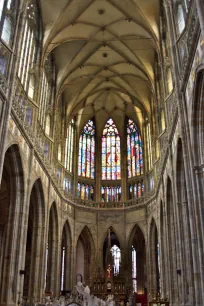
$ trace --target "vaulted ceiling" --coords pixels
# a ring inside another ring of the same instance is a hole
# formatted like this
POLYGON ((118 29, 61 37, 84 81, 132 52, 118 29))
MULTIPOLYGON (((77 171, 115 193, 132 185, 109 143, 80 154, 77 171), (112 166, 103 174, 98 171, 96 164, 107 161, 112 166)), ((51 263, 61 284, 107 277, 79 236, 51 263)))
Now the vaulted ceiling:
POLYGON ((154 98, 154 74, 155 60, 159 51, 159 21, 160 9, 159 0, 51 0, 47 1, 41 0, 41 6, 44 31, 43 61, 51 51, 57 65, 57 93, 59 98, 62 94, 67 107, 67 113, 68 119, 78 114, 83 123, 94 115, 100 119, 116 116, 118 121, 125 114, 142 123, 143 118, 151 115, 151 103, 154 98))

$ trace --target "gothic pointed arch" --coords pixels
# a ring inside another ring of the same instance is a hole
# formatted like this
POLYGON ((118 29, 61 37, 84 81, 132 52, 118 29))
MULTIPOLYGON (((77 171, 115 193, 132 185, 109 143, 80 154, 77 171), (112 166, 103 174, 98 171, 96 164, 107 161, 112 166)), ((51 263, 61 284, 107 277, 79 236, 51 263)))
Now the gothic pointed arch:
POLYGON ((57 278, 59 267, 58 257, 59 251, 59 243, 58 239, 59 235, 59 224, 57 206, 55 202, 53 202, 50 209, 49 214, 48 236, 47 244, 46 249, 46 286, 45 291, 50 292, 54 292, 52 293, 57 294, 56 290, 59 286, 59 275, 57 278))
POLYGON ((7 148, 4 158, 3 165, 3 170, 0 187, 0 272, 1 276, 0 283, 0 301, 8 302, 8 297, 12 295, 13 303, 17 297, 19 285, 18 271, 23 264, 22 260, 23 250, 18 248, 21 239, 23 239, 24 233, 24 227, 19 233, 16 229, 16 224, 20 224, 24 221, 22 212, 25 208, 24 174, 21 155, 18 145, 14 144, 7 148), (16 279, 16 286, 11 291, 12 285, 11 280, 16 279), (11 277, 8 279, 8 272, 11 277))
POLYGON ((28 212, 27 229, 26 252, 25 257, 25 269, 26 273, 24 279, 23 294, 29 298, 35 296, 37 299, 41 299, 42 292, 40 288, 44 288, 45 284, 45 265, 44 267, 46 249, 45 238, 45 228, 44 224, 46 219, 45 204, 42 182, 39 177, 34 183, 30 193, 29 210, 28 212), (34 268, 38 265, 39 269, 34 268))
POLYGON ((76 248, 76 273, 75 277, 77 277, 77 275, 81 275, 82 276, 82 280, 88 284, 92 283, 91 282, 91 278, 93 271, 94 273, 95 252, 95 245, 93 237, 90 230, 86 225, 82 230, 78 238, 76 248))
POLYGON ((61 240, 61 246, 60 255, 61 253, 60 259, 61 257, 60 266, 60 272, 61 270, 60 277, 60 290, 62 291, 67 290, 71 288, 72 280, 72 253, 72 237, 70 225, 68 220, 67 219, 63 226, 61 240))
POLYGON ((152 298, 156 297, 161 291, 160 277, 161 265, 160 261, 161 255, 160 256, 161 248, 159 242, 158 231, 156 223, 154 218, 153 217, 150 224, 149 239, 150 261, 150 285, 151 283, 150 292, 152 298))
POLYGON ((146 263, 146 251, 145 238, 143 233, 139 225, 135 224, 133 228, 129 237, 128 244, 128 260, 129 258, 128 273, 132 276, 130 280, 129 279, 129 284, 133 290, 133 292, 142 294, 146 297, 146 273, 145 269, 146 263))

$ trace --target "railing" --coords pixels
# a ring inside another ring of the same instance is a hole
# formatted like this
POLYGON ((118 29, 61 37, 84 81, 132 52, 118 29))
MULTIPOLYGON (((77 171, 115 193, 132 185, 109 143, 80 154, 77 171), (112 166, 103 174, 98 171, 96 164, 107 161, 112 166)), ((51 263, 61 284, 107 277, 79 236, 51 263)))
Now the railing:
POLYGON ((95 208, 105 209, 110 208, 126 208, 128 207, 142 205, 148 202, 155 194, 155 190, 150 191, 152 192, 147 193, 142 197, 135 199, 125 201, 115 202, 96 202, 89 200, 83 200, 77 197, 72 196, 69 194, 65 192, 64 193, 65 197, 69 200, 76 204, 83 206, 95 208))

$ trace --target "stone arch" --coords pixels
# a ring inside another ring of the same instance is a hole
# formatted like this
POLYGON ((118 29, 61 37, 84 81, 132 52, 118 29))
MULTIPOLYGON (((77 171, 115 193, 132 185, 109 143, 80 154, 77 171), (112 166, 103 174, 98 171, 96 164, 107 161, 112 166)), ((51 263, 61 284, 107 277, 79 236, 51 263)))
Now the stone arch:
POLYGON ((153 299, 154 298, 160 293, 160 247, 158 235, 158 231, 156 223, 154 218, 153 217, 150 224, 149 235, 149 246, 150 266, 150 293, 153 299))
POLYGON ((8 304, 15 303, 18 297, 18 292, 21 291, 21 283, 19 277, 19 270, 22 265, 21 258, 22 260, 21 248, 19 251, 19 245, 24 229, 22 225, 24 206, 24 194, 25 190, 24 181, 24 175, 22 161, 18 145, 14 144, 7 148, 4 158, 3 166, 3 170, 0 187, 0 272, 1 276, 0 283, 0 303, 4 303, 8 304), (12 287, 13 281, 15 281, 15 287, 12 287))
POLYGON ((100 242, 101 246, 103 244, 106 237, 109 231, 109 229, 112 229, 113 231, 116 235, 119 241, 120 247, 123 248, 124 246, 124 244, 121 236, 118 232, 113 225, 109 225, 105 232, 103 234, 100 241, 102 242, 100 242))
POLYGON ((45 259, 46 243, 45 245, 46 238, 45 234, 46 222, 45 203, 42 183, 40 178, 34 182, 31 190, 30 197, 28 212, 27 236, 26 243, 25 269, 24 283, 23 294, 31 299, 35 298, 35 299, 39 300, 42 296, 44 292, 45 284, 45 259), (38 267, 38 269, 35 268, 38 267))
POLYGON ((76 248, 76 275, 81 274, 83 279, 84 280, 86 284, 90 285, 91 283, 91 276, 92 276, 94 272, 95 260, 95 247, 94 240, 89 228, 86 225, 82 230, 78 238, 76 248), (83 256, 80 256, 80 252, 81 254, 83 256))
POLYGON ((60 255, 61 260, 60 265, 61 265, 60 270, 61 271, 60 276, 61 274, 60 281, 60 287, 61 291, 71 289, 72 283, 72 264, 71 266, 72 260, 72 239, 70 226, 68 220, 66 220, 64 224, 62 229, 61 248, 61 257, 60 255))
POLYGON ((58 257, 59 251, 59 224, 58 217, 57 206, 55 202, 53 202, 50 209, 49 213, 48 234, 48 239, 46 249, 46 286, 45 290, 48 292, 52 292, 55 296, 56 295, 56 291, 59 286, 58 260, 59 256, 58 257))
MULTIPOLYGON (((123 251, 120 240, 118 237, 117 233, 113 227, 114 226, 110 226, 105 233, 105 234, 103 237, 101 253, 102 253, 102 271, 104 271, 104 276, 106 273, 107 265, 112 264, 111 262, 107 262, 111 259, 109 251, 110 251, 109 247, 112 248, 115 244, 120 250, 121 260, 121 264, 124 256, 123 251), (110 247, 109 244, 109 236, 110 238, 110 247)), ((113 270, 112 268, 114 267, 111 267, 112 270, 113 270)), ((110 271, 113 272, 115 272, 114 271, 110 271)), ((120 268, 121 270, 121 267, 120 268)))
MULTIPOLYGON (((137 288, 136 292, 142 295, 146 295, 146 290, 147 286, 146 281, 146 252, 145 237, 143 233, 143 232, 138 224, 135 224, 129 237, 128 244, 128 267, 127 272, 128 270, 128 274, 126 277, 128 278, 128 276, 132 275, 132 249, 134 248, 136 251, 136 270, 137 282, 136 286, 137 288)), ((131 277, 131 282, 130 287, 133 287, 133 280, 131 277)))

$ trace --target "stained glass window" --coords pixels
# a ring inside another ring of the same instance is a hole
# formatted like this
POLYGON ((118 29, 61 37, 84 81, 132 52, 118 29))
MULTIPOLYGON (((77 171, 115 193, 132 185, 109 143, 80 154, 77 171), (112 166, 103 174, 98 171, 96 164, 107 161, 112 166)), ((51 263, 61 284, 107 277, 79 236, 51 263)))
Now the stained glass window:
POLYGON ((119 202, 121 199, 121 187, 119 186, 102 186, 101 191, 102 201, 105 202, 119 202))
POLYGON ((107 122, 103 131, 102 142, 102 179, 105 180, 117 180, 121 178, 120 161, 120 137, 114 121, 110 118, 107 122))
POLYGON ((66 169, 70 172, 74 171, 73 170, 73 156, 74 138, 74 120, 72 119, 67 130, 66 146, 65 151, 65 162, 64 164, 66 169))
POLYGON ((95 175, 95 128, 93 120, 89 120, 87 124, 85 125, 82 133, 81 134, 79 142, 79 150, 78 171, 78 175, 84 177, 86 177, 94 179, 95 175))
POLYGON ((83 200, 88 200, 93 201, 94 199, 94 189, 93 185, 86 184, 84 183, 78 182, 78 188, 77 193, 78 197, 79 197, 83 200))
POLYGON ((132 199, 136 199, 142 197, 144 194, 144 185, 143 181, 139 181, 141 182, 136 182, 131 184, 130 186, 129 184, 129 198, 132 199))
POLYGON ((128 168, 128 175, 129 179, 131 177, 138 176, 143 174, 143 159, 142 144, 141 137, 139 131, 137 127, 133 121, 129 119, 128 121, 127 130, 127 148, 128 168))

